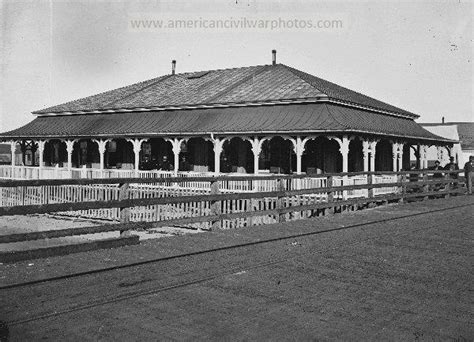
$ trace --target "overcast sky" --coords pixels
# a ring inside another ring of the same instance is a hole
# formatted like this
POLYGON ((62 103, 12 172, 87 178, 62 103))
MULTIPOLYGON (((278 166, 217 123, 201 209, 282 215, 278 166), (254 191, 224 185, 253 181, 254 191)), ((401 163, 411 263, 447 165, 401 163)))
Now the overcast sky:
POLYGON ((267 64, 271 63, 271 49, 277 49, 279 62, 339 84, 420 115, 418 122, 440 122, 443 116, 449 121, 474 121, 473 78, 473 4, 465 1, 341 1, 337 2, 220 0, 215 2, 129 1, 81 1, 70 3, 63 1, 1 1, 1 59, 0 131, 12 130, 33 120, 32 111, 170 73, 172 59, 177 59, 177 72, 267 64), (220 19, 303 20, 339 20, 343 27, 323 29, 294 28, 224 29, 183 28, 179 29, 132 29, 131 20, 138 19, 169 20, 173 19, 214 20, 220 19))

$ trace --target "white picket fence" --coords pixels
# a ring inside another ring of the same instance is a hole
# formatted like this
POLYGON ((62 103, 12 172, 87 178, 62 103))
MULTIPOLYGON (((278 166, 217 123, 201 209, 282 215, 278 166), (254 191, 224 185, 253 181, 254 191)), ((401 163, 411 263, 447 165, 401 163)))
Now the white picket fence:
MULTIPOLYGON (((106 201, 119 199, 119 184, 98 184, 96 185, 58 185, 0 188, 0 206, 9 206, 35 204, 70 203, 85 201, 106 201)), ((173 172, 161 171, 107 170, 88 169, 84 168, 68 170, 56 167, 42 168, 40 175, 38 167, 20 167, 0 166, 0 178, 20 179, 116 178, 168 178, 173 176, 173 172)), ((283 188, 287 190, 320 188, 328 186, 328 178, 316 175, 298 179, 266 179, 232 180, 219 181, 219 190, 223 193, 263 192, 279 191, 283 188)), ((138 207, 130 208, 130 222, 153 221, 207 215, 211 214, 210 202, 198 202, 138 207)), ((188 182, 151 184, 130 184, 129 195, 131 199, 210 194, 210 182, 193 180, 188 182)), ((278 199, 270 197, 259 199, 230 200, 221 202, 221 212, 225 214, 257 210, 270 210, 276 208, 278 199)), ((120 211, 117 207, 110 209, 96 209, 57 213, 61 215, 116 221, 120 220, 120 211)), ((318 203, 327 201, 327 193, 292 196, 283 199, 280 205, 291 206, 318 203)), ((264 224, 277 222, 278 218, 266 215, 261 217, 255 217, 223 222, 224 228, 253 224, 264 224)), ((367 184, 367 175, 333 177, 333 186, 367 184)), ((333 194, 335 199, 346 199, 368 196, 368 189, 340 191, 333 194)), ((372 182, 376 184, 394 182, 398 179, 396 175, 373 176, 372 182)), ((207 172, 180 172, 177 177, 208 177, 215 174, 207 172)), ((373 194, 377 195, 400 192, 398 187, 375 188, 373 194)), ((311 211, 287 214, 287 219, 310 216, 311 211)), ((209 226, 209 222, 192 225, 204 228, 209 226)), ((236 176, 243 176, 243 174, 232 174, 236 176)))

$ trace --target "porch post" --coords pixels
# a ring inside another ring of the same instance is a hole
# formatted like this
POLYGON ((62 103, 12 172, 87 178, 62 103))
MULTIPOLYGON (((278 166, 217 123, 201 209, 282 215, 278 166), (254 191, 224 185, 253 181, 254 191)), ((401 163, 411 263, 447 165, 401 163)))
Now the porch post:
POLYGON ((302 156, 304 152, 305 148, 305 143, 301 138, 301 136, 297 136, 296 139, 294 148, 296 156, 297 165, 296 166, 296 172, 298 175, 302 173, 302 156))
POLYGON ((350 141, 346 135, 342 138, 340 145, 340 151, 342 155, 342 172, 348 172, 348 165, 349 147, 350 141))
POLYGON ((16 141, 12 140, 14 141, 10 141, 11 157, 11 178, 13 178, 15 177, 14 172, 15 174, 15 157, 16 145, 16 141))
POLYGON ((137 172, 138 174, 139 168, 139 154, 141 150, 141 146, 145 139, 140 139, 137 138, 133 139, 126 139, 133 144, 134 158, 134 166, 135 172, 137 172))
POLYGON ((218 138, 214 138, 212 139, 213 143, 214 155, 215 161, 214 159, 215 167, 214 173, 217 175, 220 173, 220 156, 222 152, 223 148, 223 144, 225 141, 224 139, 222 140, 218 138))
POLYGON ((101 171, 104 170, 105 166, 105 158, 106 146, 109 141, 108 139, 102 140, 103 139, 99 140, 93 139, 93 141, 97 143, 99 152, 100 162, 100 169, 101 171))
POLYGON ((36 143, 38 143, 39 163, 39 179, 42 179, 42 172, 44 161, 44 148, 46 141, 42 140, 40 140, 36 143))
POLYGON ((394 142, 392 144, 392 171, 399 171, 397 170, 398 154, 398 143, 394 142))
POLYGON ((174 156, 174 176, 176 177, 178 173, 179 169, 179 155, 181 151, 181 145, 184 140, 184 139, 175 138, 173 139, 165 138, 165 141, 167 141, 171 143, 172 145, 172 149, 174 156))
POLYGON ((422 169, 426 169, 428 166, 427 155, 427 151, 428 147, 425 145, 419 145, 420 161, 420 168, 422 169))
POLYGON ((398 146, 398 166, 396 171, 400 171, 402 170, 403 162, 403 155, 404 145, 403 143, 399 143, 398 146))
POLYGON ((15 165, 15 157, 16 145, 16 141, 10 141, 11 155, 11 167, 13 168, 15 165))
POLYGON ((437 145, 437 155, 438 159, 442 165, 445 161, 445 147, 439 145, 438 147, 437 145))
POLYGON ((363 170, 364 172, 368 172, 369 170, 369 158, 370 146, 370 142, 365 140, 362 142, 363 148, 363 170))
POLYGON ((376 146, 377 142, 375 141, 374 141, 370 143, 371 148, 370 161, 370 167, 372 172, 375 171, 375 164, 376 146))
POLYGON ((65 141, 67 150, 68 157, 67 155, 68 161, 67 167, 70 171, 72 167, 72 156, 75 140, 67 140, 65 141))
POLYGON ((254 157, 254 174, 258 174, 259 170, 259 157, 261 152, 262 144, 263 140, 259 140, 258 137, 254 137, 254 138, 251 142, 252 146, 252 150, 254 157))
POLYGON ((425 145, 425 156, 424 161, 425 165, 424 166, 426 170, 428 167, 428 152, 429 146, 425 145))
POLYGON ((44 149, 46 141, 42 140, 40 140, 36 143, 38 143, 39 163, 39 168, 42 168, 44 163, 44 149))

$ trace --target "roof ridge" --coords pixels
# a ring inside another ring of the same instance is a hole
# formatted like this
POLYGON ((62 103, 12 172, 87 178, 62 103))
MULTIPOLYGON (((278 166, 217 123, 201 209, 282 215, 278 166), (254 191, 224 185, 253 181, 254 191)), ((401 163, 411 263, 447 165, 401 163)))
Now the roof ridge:
POLYGON ((247 69, 261 67, 270 66, 272 65, 266 64, 263 64, 259 65, 247 66, 237 67, 233 67, 217 69, 200 70, 194 71, 190 71, 178 73, 175 74, 176 76, 183 75, 198 73, 209 72, 220 71, 224 71, 242 69, 247 69))

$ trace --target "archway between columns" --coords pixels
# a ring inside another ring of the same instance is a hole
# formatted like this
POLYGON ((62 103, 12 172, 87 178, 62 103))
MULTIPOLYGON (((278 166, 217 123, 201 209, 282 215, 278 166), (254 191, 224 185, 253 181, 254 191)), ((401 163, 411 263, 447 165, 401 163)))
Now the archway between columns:
POLYGON ((303 153, 302 166, 302 170, 309 174, 314 173, 320 174, 321 173, 331 173, 342 172, 342 156, 339 150, 340 147, 338 142, 332 139, 331 140, 325 137, 321 136, 313 139, 308 140, 305 146, 305 152, 303 153))
POLYGON ((54 166, 58 165, 61 167, 65 166, 67 162, 67 154, 66 145, 64 141, 57 139, 51 139, 45 143, 44 154, 44 162, 46 166, 54 166))
POLYGON ((105 168, 130 169, 134 169, 134 156, 133 147, 132 143, 124 139, 119 138, 110 140, 107 144, 105 155, 105 168))
POLYGON ((393 167, 393 160, 392 145, 389 141, 385 139, 381 139, 376 145, 375 162, 375 171, 392 171, 393 167))
POLYGON ((364 159, 363 150, 363 146, 362 141, 360 138, 356 137, 356 138, 352 139, 349 144, 348 165, 348 172, 356 172, 363 171, 364 169, 364 164, 363 157, 364 159))
POLYGON ((233 137, 233 138, 226 140, 223 145, 223 150, 220 159, 221 164, 220 167, 220 171, 224 173, 234 172, 243 173, 254 173, 254 161, 251 142, 247 140, 245 140, 239 137, 233 137))
POLYGON ((296 171, 296 155, 295 155, 292 142, 279 136, 276 136, 263 142, 259 160, 259 170, 268 170, 272 173, 279 173, 290 174, 296 171))
POLYGON ((183 147, 181 154, 186 159, 188 164, 191 171, 204 172, 209 172, 215 170, 214 161, 214 153, 213 146, 212 142, 204 139, 200 137, 196 138, 190 138, 183 147))

